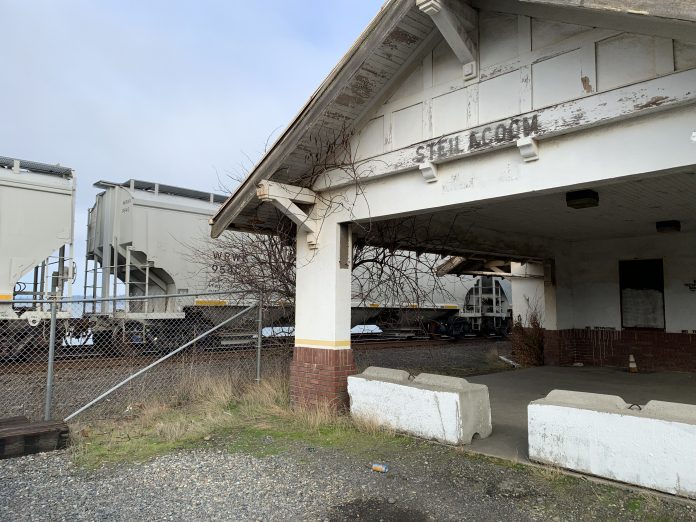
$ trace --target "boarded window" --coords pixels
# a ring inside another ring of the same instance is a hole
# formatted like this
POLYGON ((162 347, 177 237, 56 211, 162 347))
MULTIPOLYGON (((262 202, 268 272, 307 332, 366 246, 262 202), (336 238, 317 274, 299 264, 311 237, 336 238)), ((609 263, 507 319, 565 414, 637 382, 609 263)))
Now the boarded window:
POLYGON ((622 324, 623 328, 642 328, 665 329, 664 304, 664 288, 663 265, 661 258, 655 260, 642 260, 620 261, 619 266, 622 324))

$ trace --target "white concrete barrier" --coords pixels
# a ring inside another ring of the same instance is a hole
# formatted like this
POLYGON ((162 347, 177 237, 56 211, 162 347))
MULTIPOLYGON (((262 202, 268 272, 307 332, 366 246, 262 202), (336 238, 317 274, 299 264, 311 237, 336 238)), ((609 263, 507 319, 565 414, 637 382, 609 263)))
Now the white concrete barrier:
POLYGON ((374 367, 369 367, 361 374, 348 377, 348 389, 351 405, 351 415, 369 419, 380 425, 413 435, 453 444, 469 444, 474 435, 484 438, 492 433, 488 388, 484 385, 469 383, 464 379, 423 373, 411 381, 406 371, 374 367))
POLYGON ((528 434, 530 459, 536 461, 686 497, 696 498, 696 405, 651 401, 641 407, 625 403, 620 397, 588 393, 554 390, 547 397, 530 403, 528 407, 528 434))

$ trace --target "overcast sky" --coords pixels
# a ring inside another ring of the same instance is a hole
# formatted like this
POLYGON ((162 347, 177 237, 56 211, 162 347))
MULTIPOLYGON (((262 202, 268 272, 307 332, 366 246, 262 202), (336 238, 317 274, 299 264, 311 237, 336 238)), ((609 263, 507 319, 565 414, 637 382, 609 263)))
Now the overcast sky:
POLYGON ((64 165, 75 169, 78 182, 76 245, 82 253, 87 210, 94 202, 96 180, 123 181, 134 178, 205 190, 218 190, 218 178, 248 168, 251 160, 257 160, 270 134, 284 128, 377 12, 383 0, 176 0, 0 0, 2 26, 0 99, 2 120, 0 127, 0 156, 64 165))

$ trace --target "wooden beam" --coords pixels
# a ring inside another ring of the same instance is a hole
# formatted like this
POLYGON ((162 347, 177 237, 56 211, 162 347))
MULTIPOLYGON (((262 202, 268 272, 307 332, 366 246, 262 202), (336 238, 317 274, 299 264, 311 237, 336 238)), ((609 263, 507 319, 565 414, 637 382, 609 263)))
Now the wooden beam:
MULTIPOLYGON (((547 20, 634 33, 658 36, 691 42, 696 42, 696 22, 689 19, 682 19, 664 18, 657 16, 647 16, 643 14, 605 10, 595 10, 573 5, 578 4, 578 0, 548 0, 547 4, 545 0, 471 0, 471 4, 474 8, 532 17, 547 20)), ((659 0, 654 0, 654 3, 664 3, 666 8, 670 2, 659 0)), ((692 0, 680 0, 681 2, 693 4, 692 0)), ((585 0, 585 4, 592 0, 585 0)))
MULTIPOLYGON (((417 0, 417 5, 419 9, 430 16, 440 32, 463 66, 477 62, 477 53, 476 44, 469 35, 476 32, 478 28, 476 11, 466 4, 460 1, 446 0, 417 0)), ((476 75, 475 67, 470 67, 464 71, 467 77, 472 77, 476 75)))
POLYGON ((631 14, 686 21, 696 21, 696 3, 692 0, 519 0, 524 3, 566 7, 576 7, 603 12, 631 14))
POLYGON ((316 248, 316 225, 303 210, 298 207, 296 203, 312 205, 316 202, 316 194, 312 191, 305 188, 265 180, 260 182, 257 188, 257 198, 263 202, 269 202, 282 213, 295 223, 297 227, 307 233, 307 237, 310 248, 316 248))
POLYGON ((257 197, 262 200, 278 198, 288 199, 296 203, 313 205, 316 201, 316 193, 309 189, 297 186, 290 185, 264 180, 257 187, 257 197))

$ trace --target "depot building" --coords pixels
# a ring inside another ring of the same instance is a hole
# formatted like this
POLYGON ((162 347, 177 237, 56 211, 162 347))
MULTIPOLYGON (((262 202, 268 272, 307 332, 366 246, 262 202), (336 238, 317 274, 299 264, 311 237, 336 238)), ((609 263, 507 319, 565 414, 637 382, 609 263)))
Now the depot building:
POLYGON ((626 366, 632 353, 641 369, 696 371, 696 15, 657 0, 642 0, 640 13, 627 9, 627 1, 579 2, 553 0, 389 0, 256 167, 211 220, 213 238, 227 229, 274 233, 280 220, 290 219, 297 227, 296 339, 291 372, 292 401, 346 400, 346 376, 355 371, 350 343, 351 243, 383 244, 386 227, 399 248, 445 255, 472 273, 503 274, 512 281, 513 315, 524 321, 536 312, 545 330, 545 361, 552 365, 626 366))

